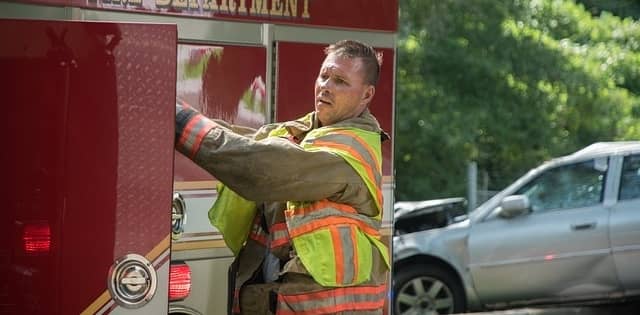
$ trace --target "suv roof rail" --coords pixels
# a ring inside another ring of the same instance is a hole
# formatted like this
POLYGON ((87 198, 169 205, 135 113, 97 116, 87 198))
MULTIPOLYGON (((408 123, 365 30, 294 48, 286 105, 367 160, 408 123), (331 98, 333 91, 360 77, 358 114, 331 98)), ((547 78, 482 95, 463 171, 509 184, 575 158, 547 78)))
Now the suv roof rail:
POLYGON ((615 142, 597 142, 590 145, 582 149, 577 151, 570 155, 573 157, 591 155, 596 155, 604 153, 611 153, 612 151, 617 152, 634 150, 640 150, 640 141, 619 141, 615 142))

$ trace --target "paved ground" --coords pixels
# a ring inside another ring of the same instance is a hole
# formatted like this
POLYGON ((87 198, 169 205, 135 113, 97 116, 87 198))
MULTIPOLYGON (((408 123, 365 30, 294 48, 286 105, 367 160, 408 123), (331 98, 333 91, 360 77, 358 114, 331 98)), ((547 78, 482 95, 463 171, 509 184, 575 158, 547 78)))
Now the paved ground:
POLYGON ((550 308, 524 308, 500 311, 486 312, 464 313, 470 315, 640 315, 640 301, 633 301, 635 302, 630 302, 612 305, 586 306, 548 307, 550 308))

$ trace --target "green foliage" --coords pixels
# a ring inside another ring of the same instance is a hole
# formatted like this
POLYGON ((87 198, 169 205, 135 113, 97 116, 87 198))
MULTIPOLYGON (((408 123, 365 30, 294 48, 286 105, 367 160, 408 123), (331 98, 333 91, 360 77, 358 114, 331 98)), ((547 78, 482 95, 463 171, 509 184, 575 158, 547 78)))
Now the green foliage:
POLYGON ((577 0, 578 3, 584 4, 587 10, 591 12, 594 16, 598 16, 603 11, 611 12, 617 16, 623 17, 633 17, 636 19, 640 19, 640 3, 636 0, 618 0, 614 1, 606 0, 577 0))
POLYGON ((593 142, 640 138, 640 23, 629 18, 623 20, 606 12, 595 18, 581 5, 569 0, 507 1, 483 0, 400 0, 401 27, 398 50, 396 142, 396 200, 413 200, 466 195, 466 166, 469 161, 477 161, 481 175, 485 174, 491 191, 501 189, 530 168, 549 158, 574 151, 593 142))

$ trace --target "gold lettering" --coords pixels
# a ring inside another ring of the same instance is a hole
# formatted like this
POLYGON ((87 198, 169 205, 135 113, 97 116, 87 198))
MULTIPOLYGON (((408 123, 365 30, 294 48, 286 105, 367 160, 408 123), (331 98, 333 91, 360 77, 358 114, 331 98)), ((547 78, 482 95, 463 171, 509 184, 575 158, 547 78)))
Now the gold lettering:
POLYGON ((140 5, 142 2, 142 0, 103 0, 102 2, 106 4, 110 4, 124 6, 122 7, 129 5, 140 5))
POLYGON ((172 7, 177 8, 184 9, 188 8, 188 0, 173 0, 172 7))
POLYGON ((285 9, 284 15, 288 17, 297 17, 297 13, 298 9, 297 4, 297 0, 287 0, 286 4, 285 9))
POLYGON ((171 0, 174 2, 173 3, 172 7, 181 9, 194 10, 199 9, 199 5, 197 0, 171 0))
POLYGON ((309 1, 311 0, 304 0, 304 9, 301 17, 305 19, 309 19, 310 18, 309 7, 309 1))
POLYGON ((273 17, 276 16, 283 16, 283 9, 285 5, 284 3, 283 5, 283 0, 272 0, 271 7, 270 15, 273 17))
POLYGON ((232 14, 237 14, 237 8, 238 6, 236 0, 228 0, 229 2, 229 12, 232 14))
POLYGON ((219 8, 220 11, 225 11, 228 13, 232 14, 236 14, 237 5, 235 1, 236 0, 222 0, 222 1, 219 8))
MULTIPOLYGON (((156 6, 164 8, 171 7, 178 9, 198 9, 200 4, 203 10, 208 11, 221 12, 233 15, 270 16, 274 18, 297 18, 299 10, 299 0, 155 0, 156 6), (249 8, 247 1, 252 1, 249 8)), ((126 5, 142 5, 144 0, 102 0, 103 3, 126 5)), ((304 19, 310 19, 310 4, 311 0, 304 0, 300 17, 304 19)), ((97 0, 88 0, 92 2, 97 0)))
POLYGON ((172 0, 156 0, 155 2, 157 7, 166 7, 170 6, 172 0))
POLYGON ((267 9, 267 0, 253 0, 252 5, 251 11, 251 15, 267 15, 270 13, 267 9))
POLYGON ((238 8, 238 12, 241 14, 246 15, 248 14, 247 8, 245 2, 247 0, 240 0, 240 4, 238 8))
POLYGON ((217 0, 204 0, 202 6, 203 10, 210 11, 219 11, 219 7, 217 3, 217 0))
POLYGON ((182 9, 198 9, 199 7, 198 0, 172 0, 172 7, 182 9))

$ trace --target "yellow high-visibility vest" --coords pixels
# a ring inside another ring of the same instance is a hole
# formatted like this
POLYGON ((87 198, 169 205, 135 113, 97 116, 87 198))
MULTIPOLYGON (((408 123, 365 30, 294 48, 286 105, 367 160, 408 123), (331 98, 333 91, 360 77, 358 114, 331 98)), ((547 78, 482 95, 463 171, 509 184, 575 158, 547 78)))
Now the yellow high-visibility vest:
MULTIPOLYGON (((302 202, 289 200, 285 211, 287 226, 295 251, 305 267, 316 281, 323 286, 342 286, 357 285, 370 279, 372 264, 372 251, 377 250, 389 267, 388 249, 380 240, 379 228, 382 215, 382 198, 381 145, 380 134, 355 128, 344 128, 322 127, 310 131, 300 145, 307 151, 324 151, 341 157, 360 175, 366 185, 378 211, 377 216, 369 217, 358 213, 353 207, 325 200, 302 202)), ((209 220, 221 233, 228 247, 237 255, 248 237, 256 211, 256 203, 244 199, 224 185, 219 185, 218 198, 209 212, 209 220)), ((289 133, 283 128, 279 128, 272 131, 269 136, 283 136, 289 133)))

